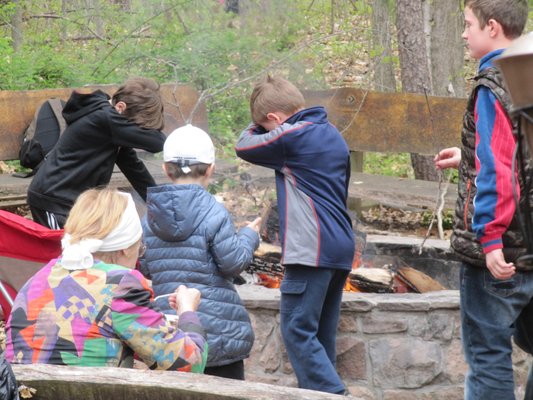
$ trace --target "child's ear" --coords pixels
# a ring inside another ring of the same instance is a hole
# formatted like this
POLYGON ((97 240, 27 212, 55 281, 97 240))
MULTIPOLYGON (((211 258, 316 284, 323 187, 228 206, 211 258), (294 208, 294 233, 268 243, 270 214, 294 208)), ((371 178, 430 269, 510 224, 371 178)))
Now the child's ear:
POLYGON ((122 101, 120 101, 116 103, 114 107, 116 107, 115 108, 119 114, 123 114, 127 107, 126 103, 122 101))
POLYGON ((486 25, 489 30, 490 37, 494 37, 499 35, 499 34, 503 33, 503 29, 500 23, 494 19, 489 19, 486 25))
POLYGON ((283 123, 282 118, 275 113, 267 113, 266 117, 268 121, 272 121, 277 123, 277 124, 281 125, 282 121, 283 123))
POLYGON ((171 179, 172 179, 168 172, 166 163, 163 163, 162 165, 162 169, 167 177, 171 179))
POLYGON ((212 163, 208 168, 206 172, 206 177, 209 178, 211 177, 215 170, 215 163, 212 163))

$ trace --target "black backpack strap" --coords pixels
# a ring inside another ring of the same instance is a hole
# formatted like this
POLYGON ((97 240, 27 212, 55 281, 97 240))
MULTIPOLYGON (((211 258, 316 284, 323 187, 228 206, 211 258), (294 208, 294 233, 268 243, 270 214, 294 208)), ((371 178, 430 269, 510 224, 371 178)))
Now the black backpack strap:
POLYGON ((60 135, 63 133, 66 128, 66 122, 62 114, 64 104, 62 100, 58 98, 53 98, 49 100, 49 102, 50 106, 54 114, 59 125, 60 131, 60 135))

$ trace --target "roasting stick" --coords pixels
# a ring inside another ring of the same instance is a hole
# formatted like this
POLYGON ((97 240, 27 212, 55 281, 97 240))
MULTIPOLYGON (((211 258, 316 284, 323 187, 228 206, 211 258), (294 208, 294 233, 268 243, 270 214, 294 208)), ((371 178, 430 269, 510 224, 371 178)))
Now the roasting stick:
POLYGON ((453 175, 449 173, 446 182, 444 182, 444 173, 441 171, 439 171, 439 180, 438 193, 436 205, 434 212, 433 212, 429 226, 425 236, 419 247, 419 255, 420 255, 425 244, 430 235, 433 224, 437 218, 439 237, 440 239, 444 239, 442 215, 445 203, 445 197, 447 193, 449 184, 453 175))
MULTIPOLYGON (((445 173, 439 169, 438 173, 439 177, 438 193, 437 197, 435 210, 433 212, 429 226, 425 236, 419 247, 419 255, 421 254, 425 243, 429 237, 435 219, 437 219, 439 237, 441 240, 444 239, 443 225, 442 217, 442 213, 445 203, 445 197, 447 193, 448 187, 451 180, 452 174, 448 174, 448 178, 445 185, 443 185, 445 173)), ((431 127, 432 134, 434 134, 434 123, 430 105, 426 90, 424 88, 424 93, 429 116, 431 127)))
POLYGON ((165 294, 157 296, 154 299, 154 301, 164 298, 168 297, 176 292, 172 292, 172 293, 165 294))

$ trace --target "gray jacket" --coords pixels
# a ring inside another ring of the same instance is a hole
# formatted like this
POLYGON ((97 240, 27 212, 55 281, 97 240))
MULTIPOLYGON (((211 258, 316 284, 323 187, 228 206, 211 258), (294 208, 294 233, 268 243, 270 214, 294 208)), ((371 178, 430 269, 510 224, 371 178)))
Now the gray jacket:
MULTIPOLYGON (((237 233, 227 210, 215 198, 199 185, 170 185, 149 188, 147 199, 147 215, 143 221, 144 238, 147 250, 141 264, 141 271, 151 279, 156 296, 173 292, 181 284, 199 289, 202 295, 198 313, 201 321, 206 330, 209 349, 207 366, 220 366, 248 358, 254 339, 254 335, 248 314, 233 284, 233 280, 251 261, 255 250, 259 244, 259 236, 255 231, 247 227, 243 228, 237 233)), ((158 299, 158 305, 164 313, 175 314, 174 310, 169 307, 168 299, 158 299)))

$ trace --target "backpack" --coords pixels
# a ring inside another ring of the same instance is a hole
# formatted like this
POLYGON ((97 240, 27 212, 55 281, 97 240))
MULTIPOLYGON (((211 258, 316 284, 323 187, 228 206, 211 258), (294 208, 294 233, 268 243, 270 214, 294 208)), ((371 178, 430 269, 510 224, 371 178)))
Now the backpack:
POLYGON ((18 173, 13 175, 19 177, 29 177, 34 175, 48 154, 55 145, 59 138, 66 128, 66 122, 62 116, 62 112, 65 102, 58 98, 51 98, 46 100, 38 107, 30 124, 23 134, 23 141, 19 153, 19 160, 22 167, 33 169, 28 173, 18 173))

